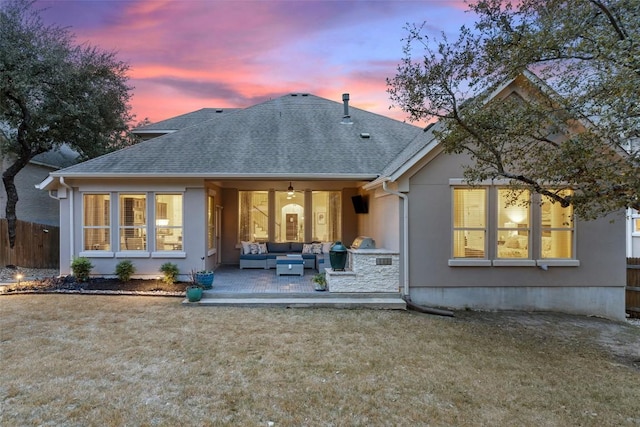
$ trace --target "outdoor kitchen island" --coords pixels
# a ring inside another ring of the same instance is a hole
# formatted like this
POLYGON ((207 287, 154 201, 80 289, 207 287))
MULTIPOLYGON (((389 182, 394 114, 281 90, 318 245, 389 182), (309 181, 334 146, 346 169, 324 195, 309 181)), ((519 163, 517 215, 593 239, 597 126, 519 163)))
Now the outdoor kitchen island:
POLYGON ((348 255, 347 266, 344 271, 335 271, 329 267, 325 269, 328 288, 330 293, 400 293, 399 253, 385 248, 375 248, 373 249, 347 249, 348 255))

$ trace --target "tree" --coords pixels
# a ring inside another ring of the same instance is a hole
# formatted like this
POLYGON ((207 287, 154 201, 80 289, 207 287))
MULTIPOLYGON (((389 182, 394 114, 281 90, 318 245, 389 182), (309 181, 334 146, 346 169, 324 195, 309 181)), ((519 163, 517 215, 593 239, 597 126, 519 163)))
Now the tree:
POLYGON ((34 156, 54 149, 65 143, 78 152, 82 159, 92 158, 131 143, 127 124, 131 119, 128 103, 130 97, 126 74, 129 65, 117 60, 114 53, 105 52, 88 45, 75 45, 73 37, 67 29, 44 25, 38 12, 32 9, 33 1, 10 0, 0 5, 0 130, 5 138, 1 152, 10 154, 13 161, 1 176, 7 196, 6 213, 11 248, 15 243, 16 206, 18 198, 14 178, 34 156))
POLYGON ((573 205, 576 214, 584 219, 595 218, 624 207, 640 208, 640 43, 640 2, 636 0, 603 1, 593 0, 521 0, 516 5, 498 0, 480 0, 469 6, 478 17, 473 29, 462 27, 458 39, 452 43, 444 36, 433 40, 424 34, 423 27, 410 26, 404 51, 405 55, 396 76, 388 81, 388 90, 392 100, 410 115, 411 120, 438 118, 443 124, 438 134, 447 153, 468 153, 475 162, 465 169, 465 178, 472 183, 491 178, 508 179, 514 189, 523 188, 545 195, 564 206, 573 205), (500 84, 524 74, 530 79, 516 79, 516 84, 527 85, 544 96, 523 97, 513 96, 491 102, 491 94, 500 84), (415 61, 412 56, 418 47, 424 56, 423 61, 415 61))

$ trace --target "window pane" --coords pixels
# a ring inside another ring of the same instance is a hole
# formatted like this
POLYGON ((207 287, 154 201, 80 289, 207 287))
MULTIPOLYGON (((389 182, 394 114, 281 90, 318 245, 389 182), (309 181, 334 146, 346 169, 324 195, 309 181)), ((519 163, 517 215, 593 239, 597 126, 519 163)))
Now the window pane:
POLYGON ((161 251, 169 251, 174 250, 179 251, 183 250, 182 235, 183 237, 183 198, 181 194, 161 194, 156 196, 156 250, 161 251))
POLYGON ((141 194, 137 195, 133 195, 121 194, 119 198, 120 210, 119 218, 120 222, 120 250, 146 250, 146 196, 141 194))
POLYGON ((485 258, 486 252, 486 189, 483 188, 479 189, 455 188, 453 191, 453 222, 454 226, 453 237, 453 256, 456 258, 485 258))
POLYGON ((485 228, 486 214, 485 204, 486 204, 486 189, 454 189, 454 228, 466 228, 470 227, 479 228, 485 228))
POLYGON ((340 240, 341 232, 341 192, 337 191, 314 191, 312 194, 313 218, 312 225, 312 241, 332 242, 340 240))
POLYGON ((110 251, 110 228, 102 229, 93 228, 89 229, 84 229, 84 250, 103 250, 110 251))
POLYGON ((550 231, 550 232, 543 234, 541 241, 541 258, 573 258, 573 231, 550 231))
POLYGON ((111 250, 110 239, 110 196, 107 194, 85 194, 83 197, 83 207, 84 211, 83 216, 84 250, 111 250))
POLYGON ((498 198, 497 215, 498 219, 497 236, 497 258, 506 258, 525 259, 529 258, 530 237, 530 195, 529 191, 515 191, 508 189, 498 189, 498 198))
POLYGON ((239 191, 239 226, 238 237, 239 241, 264 241, 268 240, 268 227, 269 223, 268 208, 268 191, 239 191))
MULTIPOLYGON (((550 198, 543 196, 541 200, 541 217, 542 233, 540 245, 541 245, 541 258, 574 258, 573 235, 574 231, 573 210, 572 206, 564 208, 558 203, 552 203, 550 198)), ((565 196, 571 194, 571 190, 564 190, 561 194, 565 196)))
POLYGON ((275 194, 276 203, 275 208, 276 215, 275 222, 275 242, 285 242, 289 241, 304 242, 304 191, 294 191, 292 195, 285 191, 277 191, 275 194))
POLYGON ((215 248, 215 201, 213 196, 209 195, 207 201, 207 239, 208 249, 212 249, 215 248))

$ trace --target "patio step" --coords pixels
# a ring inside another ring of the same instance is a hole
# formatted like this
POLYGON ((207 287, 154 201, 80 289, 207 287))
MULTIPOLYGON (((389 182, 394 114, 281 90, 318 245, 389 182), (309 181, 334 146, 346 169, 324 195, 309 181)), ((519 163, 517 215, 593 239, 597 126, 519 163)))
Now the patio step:
POLYGON ((399 293, 332 293, 328 292, 302 293, 233 293, 211 292, 204 291, 202 301, 191 303, 184 299, 183 304, 195 306, 228 306, 251 307, 275 307, 298 308, 312 307, 325 308, 347 308, 351 309, 360 308, 406 310, 406 303, 401 297, 399 293))

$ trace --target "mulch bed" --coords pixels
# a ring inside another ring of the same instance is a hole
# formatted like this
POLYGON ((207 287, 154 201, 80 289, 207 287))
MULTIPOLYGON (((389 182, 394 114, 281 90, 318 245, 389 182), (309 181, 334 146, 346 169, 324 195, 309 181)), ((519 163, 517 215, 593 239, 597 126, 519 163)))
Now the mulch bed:
POLYGON ((136 294, 174 296, 184 296, 185 290, 188 283, 180 282, 171 285, 167 284, 160 280, 132 279, 126 282, 122 282, 118 279, 98 278, 93 278, 86 282, 77 282, 73 276, 68 277, 54 278, 49 278, 33 281, 28 281, 12 284, 0 289, 0 294, 37 293, 89 293, 122 294, 136 294))

